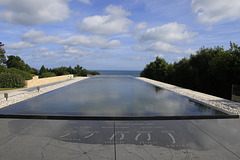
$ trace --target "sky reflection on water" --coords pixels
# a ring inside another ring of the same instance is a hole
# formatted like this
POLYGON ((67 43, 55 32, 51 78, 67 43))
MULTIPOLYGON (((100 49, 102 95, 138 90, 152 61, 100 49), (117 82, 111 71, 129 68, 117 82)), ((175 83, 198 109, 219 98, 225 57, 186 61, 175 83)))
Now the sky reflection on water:
POLYGON ((185 97, 136 79, 129 76, 96 76, 83 81, 81 81, 76 83, 39 96, 17 104, 0 112, 3 114, 30 114, 67 115, 90 116, 130 116, 134 117, 159 116, 206 115, 213 115, 226 114, 193 101, 185 97))

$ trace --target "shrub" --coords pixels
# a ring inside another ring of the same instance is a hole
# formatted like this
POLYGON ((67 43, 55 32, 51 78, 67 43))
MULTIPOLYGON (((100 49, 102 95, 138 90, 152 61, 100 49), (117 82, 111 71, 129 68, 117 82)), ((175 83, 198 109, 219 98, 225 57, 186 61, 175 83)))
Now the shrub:
POLYGON ((100 75, 100 73, 96 71, 89 71, 88 74, 93 75, 100 75))
POLYGON ((1 72, 0 75, 0 88, 20 88, 25 86, 25 81, 23 77, 19 74, 5 72, 1 72))
POLYGON ((1 65, 0 66, 0 72, 5 72, 7 69, 5 66, 1 65))
POLYGON ((17 74, 21 75, 24 79, 24 80, 28 80, 32 79, 32 77, 33 75, 25 71, 19 70, 21 69, 11 68, 6 68, 3 66, 0 67, 0 72, 4 72, 8 73, 17 74))
POLYGON ((52 77, 56 76, 56 74, 51 72, 44 72, 46 73, 42 73, 39 77, 40 78, 52 77))

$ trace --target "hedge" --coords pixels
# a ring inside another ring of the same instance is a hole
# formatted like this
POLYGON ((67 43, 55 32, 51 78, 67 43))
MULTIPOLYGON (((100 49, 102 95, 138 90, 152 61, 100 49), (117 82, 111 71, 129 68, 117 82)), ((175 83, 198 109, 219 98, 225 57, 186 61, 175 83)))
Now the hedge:
POLYGON ((19 69, 14 68, 10 68, 5 71, 9 73, 17 74, 21 75, 25 80, 31 80, 33 76, 33 75, 25 71, 23 71, 19 69))
POLYGON ((18 74, 5 72, 1 72, 0 75, 0 88, 20 88, 25 86, 26 85, 25 82, 24 78, 20 75, 18 74))

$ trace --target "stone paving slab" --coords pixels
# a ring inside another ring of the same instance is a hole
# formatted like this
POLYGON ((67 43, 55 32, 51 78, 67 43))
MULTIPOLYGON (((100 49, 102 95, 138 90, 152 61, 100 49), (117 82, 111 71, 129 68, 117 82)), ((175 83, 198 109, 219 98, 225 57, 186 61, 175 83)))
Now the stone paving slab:
POLYGON ((57 120, 36 120, 0 119, 0 159, 9 160, 21 159, 30 160, 34 159, 49 160, 59 159, 57 160, 74 159, 108 160, 110 159, 133 160, 146 159, 150 160, 163 159, 170 160, 177 159, 195 159, 210 160, 214 159, 229 160, 240 160, 240 154, 239 150, 240 144, 240 137, 239 135, 240 129, 239 125, 240 123, 239 119, 221 120, 180 120, 158 121, 122 121, 118 122, 112 121, 79 121, 57 120))
POLYGON ((153 80, 147 78, 139 77, 137 79, 141 80, 154 85, 174 92, 188 97, 204 103, 212 106, 215 107, 220 110, 226 111, 231 113, 240 115, 240 103, 232 101, 218 97, 206 94, 188 89, 183 88, 169 84, 153 80))

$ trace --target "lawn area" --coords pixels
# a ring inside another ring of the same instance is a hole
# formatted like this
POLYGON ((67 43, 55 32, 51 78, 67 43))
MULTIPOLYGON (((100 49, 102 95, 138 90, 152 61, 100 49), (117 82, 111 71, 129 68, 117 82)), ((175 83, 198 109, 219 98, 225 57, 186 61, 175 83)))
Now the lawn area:
POLYGON ((17 89, 21 89, 19 88, 0 88, 0 91, 10 90, 17 89))

